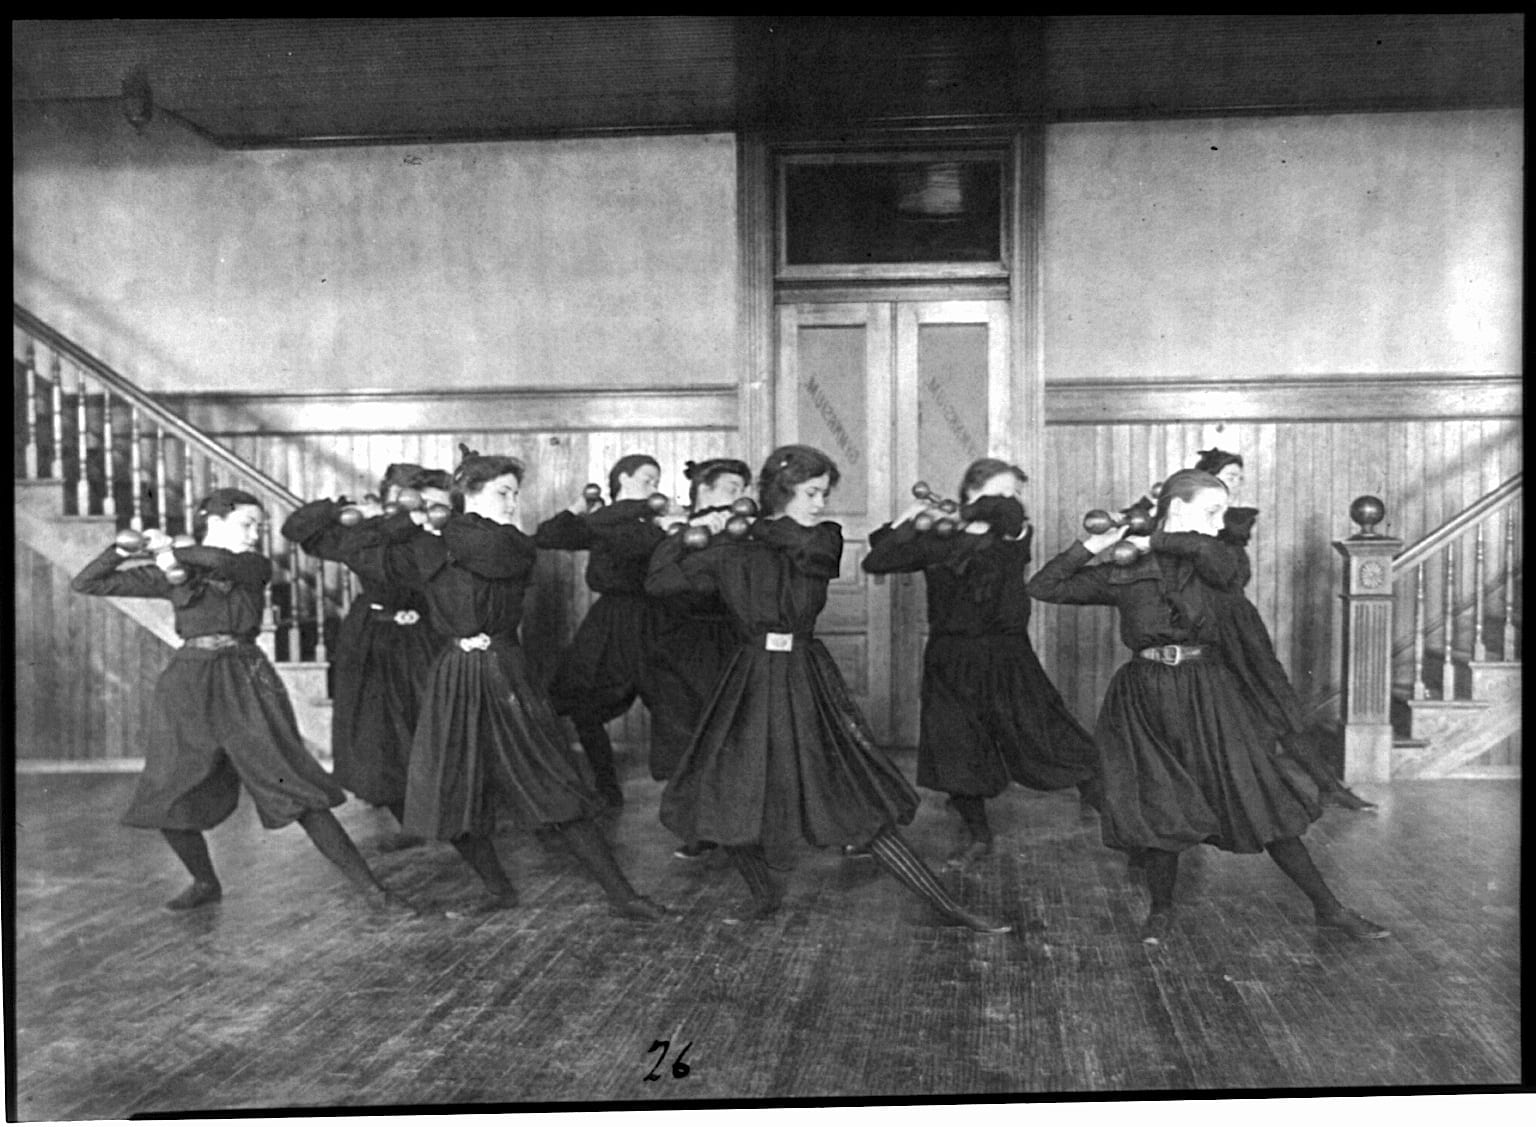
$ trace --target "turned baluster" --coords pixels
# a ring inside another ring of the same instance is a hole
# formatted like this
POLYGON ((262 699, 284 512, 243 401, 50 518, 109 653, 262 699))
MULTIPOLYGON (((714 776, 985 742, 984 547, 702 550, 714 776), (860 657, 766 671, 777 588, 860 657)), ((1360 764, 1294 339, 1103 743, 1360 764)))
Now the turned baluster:
POLYGON ((1455 544, 1446 546, 1442 553, 1444 565, 1443 586, 1443 654, 1441 700, 1454 699, 1456 695, 1454 659, 1456 618, 1457 613, 1455 544))
POLYGON ((54 352, 50 366, 51 392, 52 439, 50 453, 50 467, 49 478, 62 481, 64 475, 63 426, 63 375, 61 359, 58 354, 54 352))
POLYGON ((165 431, 157 424, 154 435, 155 514, 158 526, 167 532, 171 532, 169 514, 167 507, 167 492, 168 476, 165 456, 166 436, 165 431))
POLYGON ((316 556, 314 563, 315 592, 314 605, 316 632, 314 659, 317 663, 324 663, 328 660, 325 636, 326 626, 325 603, 326 579, 326 560, 316 556))
POLYGON ((25 425, 24 471, 27 479, 39 478, 39 452, 37 410, 37 373, 36 344, 28 339, 25 350, 25 372, 24 387, 26 418, 25 425))
MULTIPOLYGON (((277 623, 272 589, 269 585, 264 602, 261 629, 257 640, 259 645, 269 660, 276 660, 276 645, 277 623)), ((274 559, 272 544, 272 531, 270 521, 263 521, 261 535, 262 552, 270 560, 274 559)), ((211 492, 214 467, 210 463, 209 467, 210 487, 211 492)))
POLYGON ((113 404, 110 389, 103 388, 102 436, 103 482, 103 514, 114 518, 118 511, 116 502, 115 491, 117 477, 115 463, 115 441, 113 421, 113 404))
POLYGON ((86 377, 83 369, 76 368, 76 454, 76 514, 84 517, 90 514, 89 432, 86 377))
POLYGON ((1425 606, 1426 598, 1426 583, 1425 566, 1421 563, 1415 568, 1416 576, 1414 598, 1413 632, 1414 644, 1413 670, 1414 672, 1413 699, 1423 700, 1428 698, 1427 686, 1424 677, 1426 658, 1425 606))
POLYGON ((302 570, 302 561, 299 547, 290 540, 287 550, 287 574, 289 593, 287 623, 288 653, 290 661, 302 661, 301 596, 303 575, 302 570))
POLYGON ((129 482, 131 499, 130 506, 130 527, 142 531, 145 526, 144 521, 142 479, 141 432, 138 411, 131 403, 129 409, 130 420, 129 451, 129 482))
POLYGON ((1475 539, 1473 582, 1474 587, 1472 660, 1476 662, 1485 661, 1487 656, 1484 639, 1484 601, 1485 563, 1484 524, 1479 524, 1476 530, 1475 539))

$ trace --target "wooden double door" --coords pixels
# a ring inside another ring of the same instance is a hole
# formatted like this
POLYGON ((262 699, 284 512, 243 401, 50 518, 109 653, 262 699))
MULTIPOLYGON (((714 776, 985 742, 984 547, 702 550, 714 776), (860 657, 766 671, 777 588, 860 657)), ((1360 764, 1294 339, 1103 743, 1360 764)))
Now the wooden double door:
POLYGON ((916 746, 918 732, 921 655, 927 632, 922 576, 872 577, 861 570, 870 532, 897 516, 912 501, 911 485, 923 479, 941 496, 955 497, 964 468, 983 455, 1012 458, 1015 398, 1011 393, 1008 302, 999 300, 925 302, 801 302, 779 306, 774 428, 778 443, 803 442, 824 450, 837 461, 842 476, 825 516, 842 524, 846 546, 840 576, 833 584, 817 632, 836 659, 878 739, 891 748, 916 746))

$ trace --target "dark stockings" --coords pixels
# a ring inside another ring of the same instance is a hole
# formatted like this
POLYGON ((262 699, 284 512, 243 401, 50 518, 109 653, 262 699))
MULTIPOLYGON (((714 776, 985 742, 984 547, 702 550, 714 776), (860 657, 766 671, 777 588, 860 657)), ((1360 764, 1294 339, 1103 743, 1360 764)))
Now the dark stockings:
POLYGON ((1172 912, 1179 859, 1178 852, 1148 848, 1139 852, 1151 898, 1151 911, 1155 913, 1172 912))
POLYGON ((464 835, 451 841, 454 847, 480 878, 493 902, 499 905, 510 906, 517 902, 517 893, 496 852, 492 838, 473 835, 464 835))
POLYGON ((583 719, 575 722, 577 733, 592 770, 598 793, 609 806, 622 806, 624 801, 623 792, 618 780, 612 745, 604 724, 596 721, 583 719))
POLYGON ((349 881, 367 893, 382 892, 382 887, 346 832, 329 809, 307 811, 297 819, 299 823, 322 854, 342 871, 349 881))
POLYGON ((985 807, 985 800, 982 796, 962 795, 954 795, 951 800, 952 804, 961 817, 972 842, 989 843, 993 841, 993 833, 989 824, 985 807))
POLYGON ((1293 837, 1269 843, 1265 848, 1277 865, 1307 896, 1320 916, 1334 916, 1342 912, 1342 906, 1330 890, 1313 862, 1307 849, 1299 838, 1293 837))
POLYGON ((582 819, 560 824, 557 829, 568 848, 584 865, 601 886, 614 904, 623 904, 638 899, 638 894, 618 865, 607 842, 598 828, 591 820, 582 819))
POLYGON ((999 932, 1009 930, 1006 926, 992 925, 964 909, 948 892, 933 873, 904 840, 894 827, 888 826, 866 845, 876 860, 909 889, 928 902, 950 920, 979 931, 999 932))
POLYGON ((162 835, 192 877, 193 885, 165 905, 174 910, 185 910, 218 900, 222 895, 222 889, 212 864, 205 838, 201 832, 194 830, 162 830, 162 835))
POLYGON ((745 881, 753 897, 755 915, 762 917, 770 915, 777 911, 782 901, 782 894, 769 869, 762 847, 756 844, 743 846, 726 846, 726 853, 745 881))

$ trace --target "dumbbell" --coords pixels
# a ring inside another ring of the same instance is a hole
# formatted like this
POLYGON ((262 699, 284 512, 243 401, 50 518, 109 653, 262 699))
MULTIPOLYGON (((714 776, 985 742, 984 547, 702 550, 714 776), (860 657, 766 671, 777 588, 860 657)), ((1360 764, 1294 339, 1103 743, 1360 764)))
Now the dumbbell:
POLYGON ((431 528, 440 531, 446 526, 452 514, 451 507, 440 502, 434 502, 426 508, 426 521, 431 528))
POLYGON ((953 516, 945 515, 934 520, 932 527, 934 534, 942 538, 949 538, 956 534, 959 528, 959 523, 953 516))
POLYGON ((1132 535, 1147 535, 1152 529, 1152 518, 1143 508, 1132 508, 1119 520, 1103 509, 1092 509, 1083 516, 1083 528, 1094 536, 1115 528, 1125 526, 1132 535))
POLYGON ((116 547, 129 554, 138 554, 144 551, 145 545, 145 537, 140 531, 130 528, 119 531, 116 535, 114 541, 116 547))
POLYGON ((173 549, 178 549, 196 546, 196 541, 190 534, 178 534, 172 538, 171 545, 173 549))
POLYGON ((667 495, 660 492, 654 492, 647 499, 647 503, 654 514, 659 516, 664 514, 671 508, 671 500, 667 495))
POLYGON ((1125 567, 1135 563, 1141 557, 1141 550, 1134 544, 1128 541, 1122 540, 1111 546, 1108 559, 1112 565, 1125 567))
POLYGON ((711 539, 709 529, 703 525, 688 525, 683 532, 683 544, 689 550, 698 550, 708 546, 711 539))
POLYGON ((601 486, 596 483, 587 483, 583 489, 582 494, 590 512, 600 508, 605 505, 601 486))
POLYGON ((424 498, 420 491, 411 487, 405 487, 400 489, 397 495, 397 503, 403 511, 413 512, 422 508, 424 504, 424 498))
POLYGON ((365 519, 362 509, 349 505, 341 509, 337 517, 338 523, 345 527, 354 527, 365 519))
POLYGON ((744 537, 749 533, 752 526, 752 518, 736 512, 727 521, 724 527, 725 534, 738 539, 744 537))
POLYGON ((749 496, 742 496, 735 499, 731 504, 730 509, 732 513, 749 518, 755 518, 758 514, 759 508, 757 502, 749 496))

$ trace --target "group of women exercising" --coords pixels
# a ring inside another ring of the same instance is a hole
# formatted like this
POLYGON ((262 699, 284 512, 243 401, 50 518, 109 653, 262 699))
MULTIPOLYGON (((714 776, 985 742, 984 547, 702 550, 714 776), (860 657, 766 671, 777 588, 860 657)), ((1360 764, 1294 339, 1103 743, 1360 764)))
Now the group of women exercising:
MULTIPOLYGON (((293 512, 281 531, 309 553, 350 567, 362 587, 341 628, 334 665, 332 773, 306 752, 282 683, 255 641, 273 565, 255 550, 264 513, 254 495, 218 488, 198 505, 191 538, 125 534, 74 579, 78 593, 170 599, 183 642, 156 686, 157 727, 125 824, 160 830, 193 879, 168 907, 195 910, 223 897, 203 834, 231 814, 243 784, 267 828, 296 822, 381 911, 416 911, 380 883, 332 812, 348 792, 393 814, 401 830, 383 848, 448 841, 481 879, 484 895, 449 915, 510 910, 519 898, 494 844, 508 823, 566 848, 602 888, 616 914, 660 922, 674 913, 634 889, 617 861, 605 822, 625 797, 605 725, 641 699, 651 715, 650 772, 665 783, 659 813, 685 859, 720 849, 745 880, 753 918, 780 910, 782 859, 800 842, 870 856, 950 924, 993 934, 1011 929, 962 905, 900 833, 920 805, 915 787, 877 744, 815 627, 844 558, 841 526, 821 518, 840 471, 822 450, 795 444, 772 451, 757 475, 735 458, 689 463, 690 505, 676 511, 657 490, 661 467, 646 454, 620 458, 609 475, 606 503, 597 485, 528 535, 517 526, 523 462, 467 450, 455 471, 391 465, 375 498, 316 500, 293 512), (541 677, 527 667, 517 633, 538 550, 588 551, 586 582, 597 597, 554 668, 541 677), (586 754, 573 752, 568 721, 586 754)), ((916 785, 946 793, 964 829, 951 863, 968 866, 994 848, 985 804, 1015 782, 1039 790, 1074 788, 1099 817, 1105 845, 1126 852, 1151 891, 1142 939, 1160 943, 1171 931, 1178 856, 1200 843, 1239 853, 1267 852, 1312 901, 1318 926, 1364 940, 1388 933, 1335 899, 1300 839, 1325 803, 1367 809, 1321 760, 1263 622, 1245 595, 1254 512, 1228 506, 1242 459, 1217 449, 1028 575, 1033 532, 1023 504, 1024 471, 994 457, 967 467, 955 503, 925 493, 894 521, 870 534, 866 572, 923 572, 929 614, 916 785), (1077 722, 1040 665, 1027 635, 1032 601, 1114 605, 1130 658, 1113 677, 1092 735, 1077 722)))

